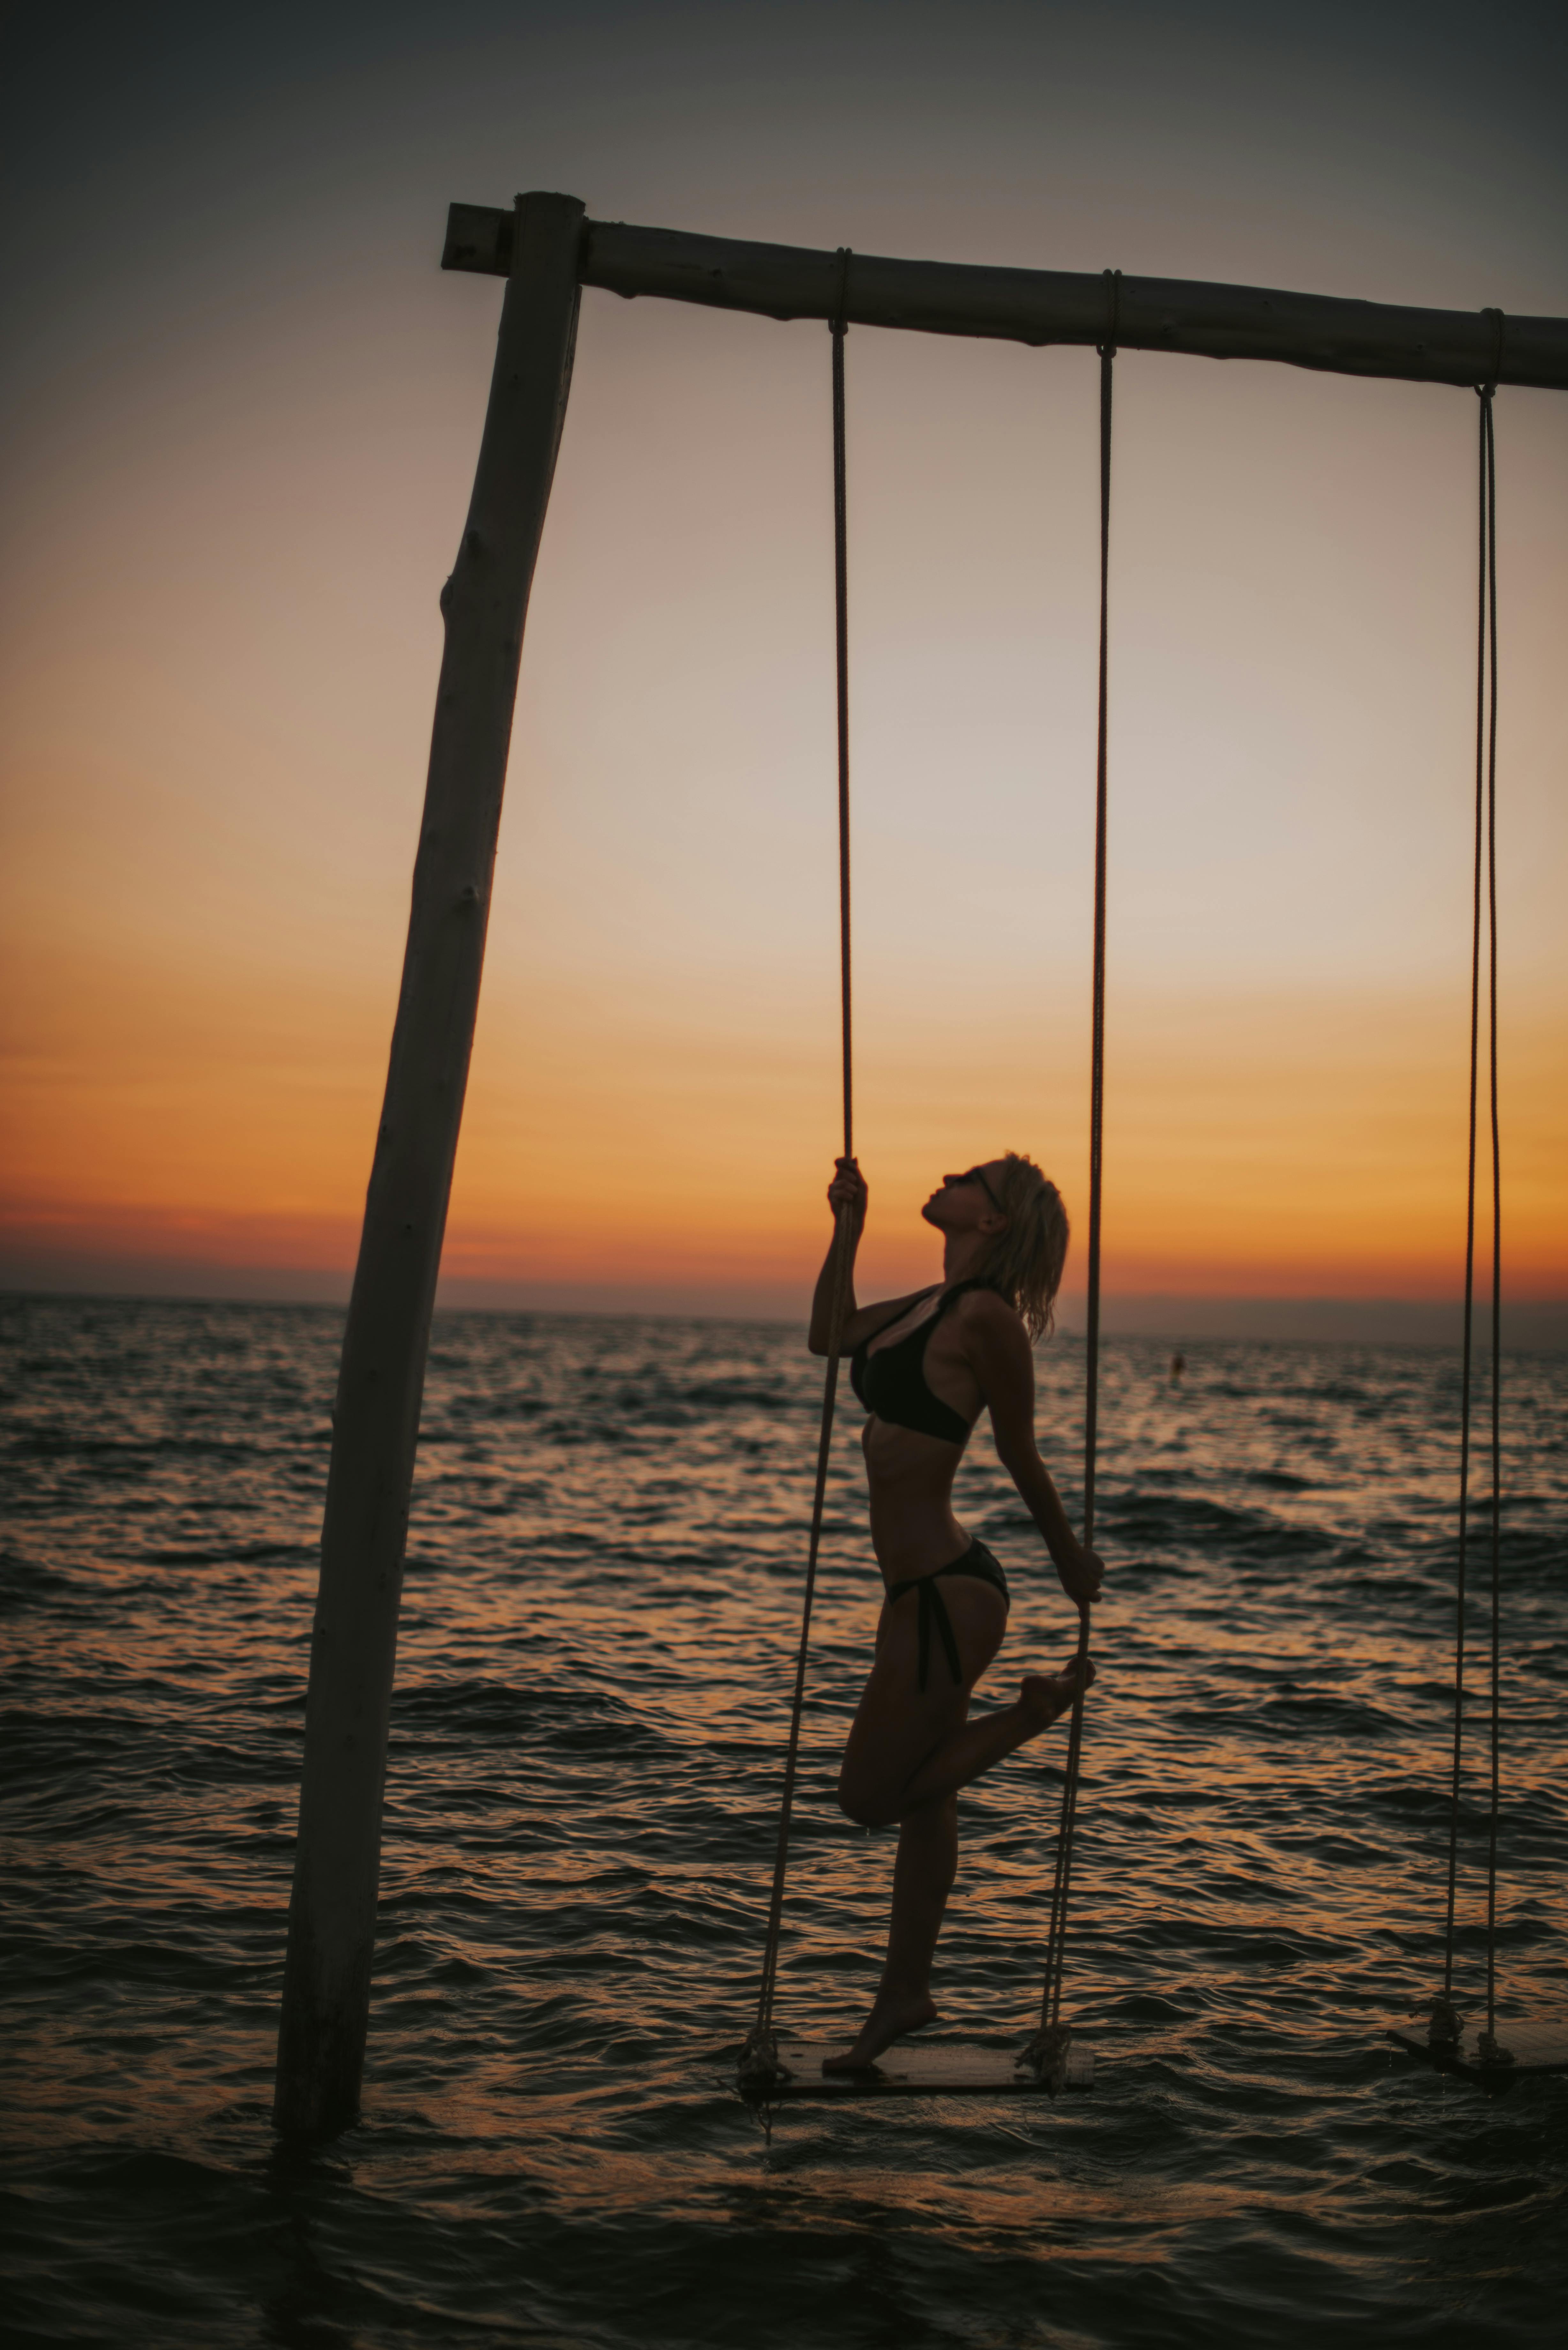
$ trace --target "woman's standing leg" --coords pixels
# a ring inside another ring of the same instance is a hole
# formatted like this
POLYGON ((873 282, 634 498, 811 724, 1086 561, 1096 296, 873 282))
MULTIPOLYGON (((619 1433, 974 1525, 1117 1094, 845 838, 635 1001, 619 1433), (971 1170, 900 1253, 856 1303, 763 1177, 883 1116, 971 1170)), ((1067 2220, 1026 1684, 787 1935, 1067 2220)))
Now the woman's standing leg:
POLYGON ((929 2004, 929 1974, 947 1903, 956 1877, 958 1857, 958 1805, 955 1794, 909 1814, 900 1824, 894 1874, 888 1950, 881 1991, 907 2002, 913 1999, 929 2004))
POLYGON ((895 2039, 935 2019, 929 1980, 935 1950, 957 1866, 957 1798, 950 1796, 907 1814, 899 1825, 887 1954, 881 1981, 870 2012, 854 2044, 842 2057, 831 2059, 825 2070, 856 2069, 870 2064, 895 2039))

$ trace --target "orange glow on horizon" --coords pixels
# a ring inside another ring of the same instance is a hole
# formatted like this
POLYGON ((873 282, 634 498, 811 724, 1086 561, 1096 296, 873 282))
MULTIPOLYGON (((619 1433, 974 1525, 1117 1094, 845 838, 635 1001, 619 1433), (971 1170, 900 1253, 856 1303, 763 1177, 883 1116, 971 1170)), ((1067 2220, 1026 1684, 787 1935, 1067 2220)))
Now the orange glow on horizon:
MULTIPOLYGON (((1462 1247, 1463 1009, 1450 1001, 1155 1000, 1123 990, 1112 1005, 1106 1220, 1107 1292, 1436 1298, 1455 1294, 1462 1247)), ((826 1235, 821 1196, 836 1144, 829 1003, 709 1007, 679 989, 639 1002, 564 984, 546 1018, 507 988, 504 972, 483 1007, 442 1270, 468 1281, 774 1286, 803 1298, 826 1235)), ((233 972, 202 988, 82 957, 33 1006, 31 1051, 11 1056, 1 1232, 40 1266, 72 1254, 223 1267, 347 1273, 352 1265, 386 1045, 369 990, 285 989, 233 972)), ((1076 1229, 1065 1288, 1081 1289, 1085 1148, 1083 1059, 1020 1023, 1012 1035, 898 1038, 896 1014, 866 1005, 858 1115, 873 1201, 861 1288, 893 1291, 933 1277, 936 1243, 918 1210, 941 1171, 1006 1146, 1030 1149, 1062 1183, 1076 1229)), ((1568 1293, 1561 1171, 1568 1159, 1563 1097, 1552 1081, 1565 1039, 1512 1023, 1504 1100, 1507 1288, 1521 1299, 1568 1293)))
MULTIPOLYGON (((412 234, 364 298, 253 313, 202 305, 126 353, 127 381, 92 362, 30 421, 11 509, 16 582, 0 642, 6 854, 0 861, 0 1277, 40 1286, 206 1268, 342 1281, 352 1266, 396 996, 441 635, 437 599, 467 499, 501 297, 493 283, 442 278, 412 234)), ((1474 696, 1474 395, 1129 352, 1116 361, 1106 1282, 1108 1293, 1451 1299, 1461 1283, 1474 696)), ((832 534, 826 338, 818 328, 590 292, 528 623, 477 1037, 444 1259, 456 1280, 805 1297, 827 1233, 822 1197, 838 1136, 832 534)), ((871 1295, 930 1279, 937 1256, 918 1209, 940 1172, 1008 1147, 1028 1149, 1061 1182, 1076 1231, 1067 1289, 1083 1285, 1098 527, 1094 355, 857 332, 849 380, 857 1144, 875 1202, 861 1279, 871 1295)), ((1559 395, 1511 390, 1499 407, 1499 558, 1505 601, 1500 847, 1506 1289, 1518 1299, 1568 1297, 1568 837, 1560 647, 1568 629, 1568 455, 1559 395)), ((1371 248, 1362 209, 1309 254, 1231 202, 1182 229, 1154 191, 1139 240, 1195 277, 1222 220, 1228 274, 1241 282, 1399 283, 1405 247, 1371 248)), ((1011 199, 962 231, 981 258, 1029 240, 1011 199)), ((1439 243, 1428 258, 1432 298, 1461 301, 1461 265, 1439 243)), ((946 224, 898 210, 882 250, 946 224)))

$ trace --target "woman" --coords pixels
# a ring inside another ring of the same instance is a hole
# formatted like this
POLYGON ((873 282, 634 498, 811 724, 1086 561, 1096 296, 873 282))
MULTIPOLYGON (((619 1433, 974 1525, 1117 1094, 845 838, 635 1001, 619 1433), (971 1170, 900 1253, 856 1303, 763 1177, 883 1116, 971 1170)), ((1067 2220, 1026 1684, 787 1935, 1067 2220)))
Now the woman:
MULTIPOLYGON (((1101 1587, 1102 1563, 1077 1542, 1034 1444, 1032 1341, 1047 1328, 1067 1249, 1068 1223, 1059 1193, 1028 1158, 1012 1154, 945 1178, 920 1212, 943 1236, 943 1279, 936 1287, 866 1308, 849 1299, 840 1348, 852 1357, 852 1385, 869 1414, 864 1435, 873 1548, 887 1587, 872 1668, 845 1749, 838 1794, 845 1813, 867 1827, 899 1824, 886 1968, 869 2015, 853 2046, 825 2070, 867 2067, 898 2037, 934 2020, 929 1969, 957 1863, 957 1791, 1047 1728, 1074 1702, 1077 1669, 1024 1677, 1017 1704, 969 1722, 970 1698, 1003 1639, 1009 1606, 1005 1575, 991 1551, 959 1524, 951 1509, 952 1479, 981 1407, 989 1409, 998 1454, 1041 1533, 1067 1594, 1084 1612, 1101 1587)), ((827 1198, 836 1216, 847 1207, 854 1246, 864 1230, 868 1191, 855 1160, 840 1159, 827 1198)), ((809 1347, 823 1356, 831 1348, 836 1251, 830 1247, 814 1297, 809 1347)))

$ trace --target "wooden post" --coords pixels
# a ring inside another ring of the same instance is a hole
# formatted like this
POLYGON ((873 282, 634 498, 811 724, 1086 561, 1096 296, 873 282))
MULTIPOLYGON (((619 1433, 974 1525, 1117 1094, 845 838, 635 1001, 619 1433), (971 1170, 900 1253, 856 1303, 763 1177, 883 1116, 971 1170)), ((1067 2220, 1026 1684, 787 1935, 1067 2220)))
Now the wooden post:
POLYGON ((538 192, 518 198, 499 344, 469 515, 454 569, 441 597, 445 635, 403 972, 337 1388, 307 1699, 304 1770, 278 2053, 275 2123, 290 2134, 328 2135, 357 2116, 369 2012, 388 1730, 408 1513, 432 1307, 474 1026, 524 618, 565 414, 576 333, 583 206, 572 197, 538 192))

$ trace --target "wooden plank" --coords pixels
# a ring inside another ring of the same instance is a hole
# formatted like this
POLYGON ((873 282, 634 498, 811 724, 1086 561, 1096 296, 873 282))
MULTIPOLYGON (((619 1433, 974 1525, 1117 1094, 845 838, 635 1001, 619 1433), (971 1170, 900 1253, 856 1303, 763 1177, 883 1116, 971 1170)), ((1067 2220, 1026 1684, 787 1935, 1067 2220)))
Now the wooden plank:
MULTIPOLYGON (((1123 276, 1114 297, 1116 347, 1285 363, 1313 369, 1392 380, 1568 388, 1568 319, 1436 310, 1272 289, 1123 276)), ((849 267, 846 314, 852 324, 1047 345, 1092 346, 1105 340, 1112 325, 1112 297, 1103 275, 926 262, 856 254, 849 267)), ((839 299, 840 266, 832 252, 724 239, 616 223, 585 222, 580 282, 628 296, 648 296, 785 318, 833 317, 839 299)), ((450 207, 443 268, 504 276, 508 270, 513 215, 500 208, 457 204, 450 207)))
POLYGON ((564 418, 579 299, 576 268, 581 210, 570 198, 522 198, 472 497, 456 562, 441 597, 445 633, 402 978, 337 1386, 307 1696, 303 1779, 278 2053, 275 2119, 280 2130, 314 2137, 345 2126, 357 2114, 369 2012, 389 1719, 410 1495, 431 1313, 474 1025, 524 618, 564 418))
MULTIPOLYGON (((888 2051, 873 2069, 857 2074, 824 2074, 824 2060, 843 2052, 844 2041, 810 2042, 780 2038, 779 2055, 790 2076, 769 2090, 767 2101, 955 2095, 987 2096, 1047 2094, 1033 2073, 1019 2069, 1015 2051, 997 2051, 969 2043, 911 2041, 888 2051)), ((1095 2067, 1092 2051, 1074 2045, 1068 2051, 1066 2088, 1086 2091, 1094 2086, 1095 2067)))
POLYGON ((1402 2047, 1446 2070, 1455 2070, 1490 2080, 1530 2073, 1568 2072, 1568 2015, 1499 2020, 1496 2038, 1513 2062, 1502 2064, 1480 2056, 1476 2044, 1484 2028, 1484 2017, 1463 2024, 1458 2044, 1435 2047, 1428 2042, 1428 2018, 1425 2015, 1389 2028, 1386 2036, 1402 2047))

